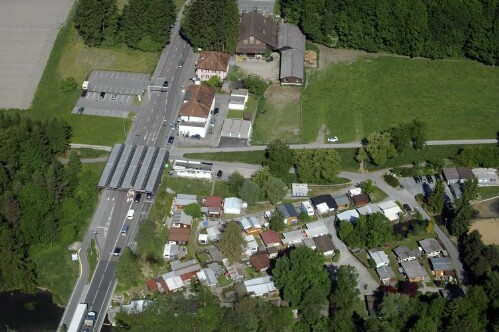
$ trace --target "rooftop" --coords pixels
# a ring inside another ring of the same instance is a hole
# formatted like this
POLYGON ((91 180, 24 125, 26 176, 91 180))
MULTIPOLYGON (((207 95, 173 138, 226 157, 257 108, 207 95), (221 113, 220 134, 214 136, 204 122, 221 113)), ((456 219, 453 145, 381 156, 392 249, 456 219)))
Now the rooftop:
POLYGON ((277 206, 277 210, 280 212, 283 218, 297 217, 298 215, 297 211, 296 210, 293 205, 288 203, 289 204, 285 204, 277 206))
POLYGON ((401 265, 404 270, 404 271, 408 278, 412 279, 415 278, 425 278, 427 277, 427 273, 426 273, 421 265, 417 260, 413 260, 413 261, 402 262, 401 265))
POLYGON ((172 217, 172 223, 175 224, 180 224, 187 225, 191 226, 193 218, 182 211, 175 211, 172 217))
POLYGON ((206 207, 222 207, 223 203, 223 198, 220 196, 209 196, 204 200, 203 205, 206 207))
POLYGON ((261 237, 264 244, 267 245, 272 245, 278 243, 280 243, 280 238, 277 232, 273 230, 269 230, 260 234, 261 237))
POLYGON ((231 55, 219 52, 211 51, 204 51, 200 53, 198 61, 195 68, 199 69, 217 71, 226 71, 228 67, 231 55))
POLYGON ((331 238, 329 235, 322 235, 320 236, 314 237, 313 240, 316 246, 316 250, 320 252, 325 253, 335 250, 335 248, 331 238))
POLYGON ((329 234, 329 232, 325 224, 322 220, 318 220, 318 221, 311 222, 307 224, 306 225, 307 229, 305 231, 308 237, 313 237, 321 235, 329 234))
POLYGON ((324 194, 326 195, 321 195, 311 198, 311 203, 312 201, 313 205, 317 207, 319 205, 325 203, 328 207, 330 209, 336 209, 338 206, 334 198, 329 194, 324 194))
POLYGON ((254 254, 250 258, 250 262, 256 271, 259 271, 267 269, 270 267, 270 261, 268 257, 266 252, 262 252, 254 254))
POLYGON ((277 40, 278 26, 276 22, 270 18, 264 16, 256 11, 252 11, 242 15, 240 22, 239 29, 239 41, 253 35, 255 37, 274 48, 277 46, 277 40))
POLYGON ((185 97, 187 100, 184 99, 184 103, 180 107, 180 116, 184 116, 204 118, 208 118, 210 113, 213 102, 215 98, 215 89, 209 86, 203 85, 192 85, 192 84, 187 87, 187 91, 185 97))
POLYGON ((396 278, 396 276, 394 272, 390 266, 384 266, 377 268, 376 271, 381 280, 396 278))
POLYGON ((421 247, 426 254, 437 252, 441 252, 444 250, 443 249, 439 243, 435 238, 430 238, 426 239, 419 241, 419 243, 421 247))
POLYGON ((400 246, 393 249, 393 250, 395 254, 399 260, 403 260, 408 259, 412 257, 418 258, 422 255, 421 254, 419 250, 411 250, 409 247, 405 246, 400 246))
POLYGON ((437 257, 435 258, 431 258, 430 260, 432 268, 433 267, 432 271, 450 271, 454 270, 454 267, 451 261, 448 257, 437 257))
POLYGON ((178 242, 189 242, 190 228, 177 228, 173 227, 169 229, 168 239, 169 241, 178 242))
POLYGON ((359 213, 355 210, 348 210, 338 214, 337 215, 336 217, 341 221, 346 221, 355 222, 359 217, 359 213))

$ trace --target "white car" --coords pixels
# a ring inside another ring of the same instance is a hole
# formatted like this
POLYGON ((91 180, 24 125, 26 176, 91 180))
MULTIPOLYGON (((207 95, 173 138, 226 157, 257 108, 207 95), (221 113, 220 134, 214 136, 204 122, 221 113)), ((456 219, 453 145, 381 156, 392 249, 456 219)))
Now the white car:
POLYGON ((330 142, 338 142, 338 138, 335 136, 331 137, 328 137, 327 141, 330 142))

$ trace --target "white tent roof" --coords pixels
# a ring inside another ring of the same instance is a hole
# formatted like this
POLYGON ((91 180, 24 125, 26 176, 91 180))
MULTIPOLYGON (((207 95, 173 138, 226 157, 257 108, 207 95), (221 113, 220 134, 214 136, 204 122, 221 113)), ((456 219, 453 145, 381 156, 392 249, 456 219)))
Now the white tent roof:
POLYGON ((228 197, 230 198, 225 198, 224 203, 224 212, 230 214, 240 214, 241 212, 242 204, 242 200, 236 197, 228 197))
POLYGON ((348 210, 341 213, 337 214, 337 218, 341 221, 343 221, 343 220, 352 222, 357 220, 359 217, 359 213, 355 210, 348 210))

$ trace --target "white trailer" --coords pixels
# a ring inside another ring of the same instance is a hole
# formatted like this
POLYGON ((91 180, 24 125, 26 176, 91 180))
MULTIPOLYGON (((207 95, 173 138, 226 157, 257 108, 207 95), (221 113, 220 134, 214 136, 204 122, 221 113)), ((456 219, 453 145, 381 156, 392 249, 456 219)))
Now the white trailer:
POLYGON ((70 324, 67 330, 67 332, 79 332, 82 326, 84 318, 87 313, 87 304, 85 303, 79 303, 76 309, 70 324))

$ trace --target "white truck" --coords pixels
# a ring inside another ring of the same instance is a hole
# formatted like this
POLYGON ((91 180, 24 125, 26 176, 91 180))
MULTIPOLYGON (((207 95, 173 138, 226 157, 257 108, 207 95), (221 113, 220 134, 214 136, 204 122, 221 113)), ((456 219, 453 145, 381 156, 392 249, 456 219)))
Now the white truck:
POLYGON ((67 330, 67 332, 79 332, 81 327, 82 322, 84 318, 87 313, 87 304, 85 303, 79 303, 76 309, 73 317, 67 330))
POLYGON ((89 81, 84 81, 82 85, 82 90, 88 90, 89 86, 89 81))
POLYGON ((84 323, 84 327, 93 329, 95 326, 95 325, 97 318, 97 313, 93 311, 89 311, 91 312, 88 312, 86 317, 85 318, 84 323))

